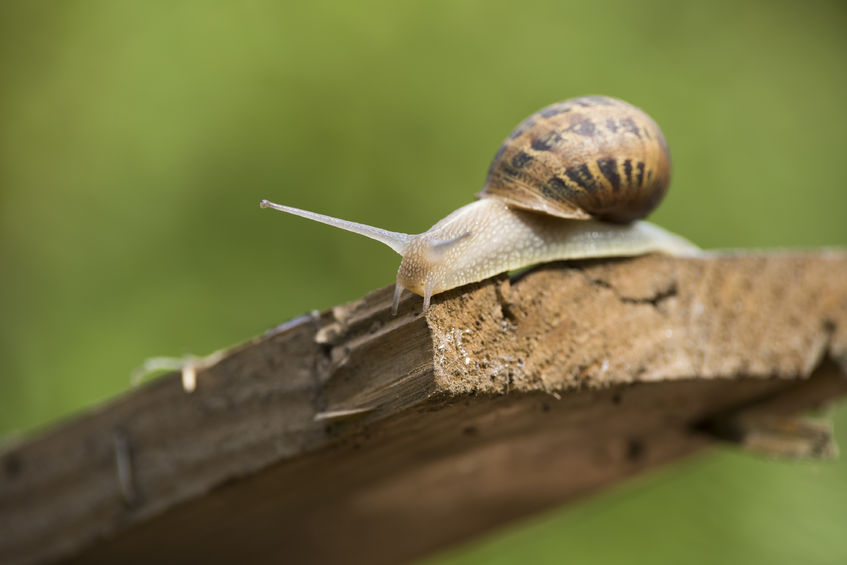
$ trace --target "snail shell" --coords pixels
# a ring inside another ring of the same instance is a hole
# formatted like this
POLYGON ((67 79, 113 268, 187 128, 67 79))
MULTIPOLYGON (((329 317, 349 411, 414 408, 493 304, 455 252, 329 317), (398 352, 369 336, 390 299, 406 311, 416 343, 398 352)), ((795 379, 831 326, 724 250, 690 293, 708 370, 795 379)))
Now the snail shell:
POLYGON ((603 96, 589 96, 558 102, 535 113, 519 124, 500 147, 491 165, 486 183, 478 197, 499 198, 510 206, 573 219, 594 218, 611 222, 630 222, 644 217, 654 209, 665 195, 670 181, 671 159, 665 139, 657 124, 643 111, 623 101, 603 96))

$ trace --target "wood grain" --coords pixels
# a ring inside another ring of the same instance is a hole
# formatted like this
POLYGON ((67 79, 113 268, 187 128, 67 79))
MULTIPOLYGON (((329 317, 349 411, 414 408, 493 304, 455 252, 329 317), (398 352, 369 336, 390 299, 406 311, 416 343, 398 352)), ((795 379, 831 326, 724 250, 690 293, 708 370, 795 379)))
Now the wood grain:
POLYGON ((800 254, 716 255, 700 259, 645 258, 548 265, 513 279, 500 277, 438 296, 426 316, 419 315, 420 297, 406 297, 397 317, 390 316, 391 288, 379 290, 355 302, 292 321, 197 365, 197 390, 185 393, 178 374, 168 375, 6 449, 0 457, 0 563, 189 561, 394 563, 418 558, 515 519, 606 487, 634 474, 693 453, 715 441, 702 430, 749 430, 768 420, 768 435, 717 433, 722 437, 757 437, 756 447, 773 445, 772 417, 787 417, 847 393, 847 255, 835 251, 800 254))

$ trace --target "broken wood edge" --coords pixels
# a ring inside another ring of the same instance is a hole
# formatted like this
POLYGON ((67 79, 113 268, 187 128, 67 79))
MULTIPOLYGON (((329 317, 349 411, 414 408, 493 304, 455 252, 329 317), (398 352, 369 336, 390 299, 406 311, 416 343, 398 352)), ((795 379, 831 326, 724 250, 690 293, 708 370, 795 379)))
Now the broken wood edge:
MULTIPOLYGON (((669 302, 688 301, 682 306, 697 312, 697 316, 708 316, 706 309, 721 310, 719 299, 705 305, 698 301, 698 296, 708 292, 711 284, 725 284, 709 265, 721 263, 730 267, 752 261, 756 264, 746 275, 760 277, 759 269, 767 269, 769 260, 795 262, 794 269, 804 271, 808 257, 794 252, 763 256, 740 252, 712 253, 708 259, 673 259, 658 255, 632 259, 575 261, 549 264, 509 277, 502 275, 436 296, 425 318, 434 342, 435 391, 456 394, 487 392, 502 393, 512 390, 562 392, 623 382, 655 381, 680 378, 734 378, 739 375, 768 377, 774 375, 789 378, 808 376, 827 354, 847 372, 847 332, 838 320, 847 316, 847 304, 840 298, 814 306, 817 295, 843 296, 842 276, 846 276, 847 253, 828 250, 813 258, 821 261, 814 276, 829 277, 831 284, 826 288, 794 290, 793 296, 805 293, 802 303, 811 305, 808 314, 817 326, 798 329, 811 336, 802 347, 794 346, 792 363, 777 364, 757 363, 750 367, 743 362, 722 365, 713 359, 685 359, 685 365, 670 368, 640 366, 636 368, 637 375, 614 377, 607 374, 610 365, 602 362, 581 379, 496 379, 491 382, 473 378, 474 373, 488 378, 493 364, 485 348, 497 350, 503 341, 498 342, 496 332, 481 332, 477 318, 482 317, 486 328, 501 328, 505 334, 514 330, 519 317, 541 316, 543 309, 536 306, 533 312, 520 312, 520 306, 532 302, 533 293, 547 293, 543 283, 531 285, 531 291, 518 294, 516 303, 510 298, 514 289, 522 289, 524 278, 554 280, 564 273, 581 275, 570 279, 571 285, 559 290, 549 302, 564 305, 569 294, 582 295, 598 290, 606 293, 605 307, 616 301, 632 307, 666 308, 669 302), (628 273, 655 266, 662 273, 652 282, 653 288, 641 288, 636 284, 622 290, 608 280, 610 272, 628 273), (464 355, 463 334, 483 334, 476 346, 476 355, 464 355), (698 269, 686 281, 676 280, 679 265, 706 267, 698 269), (443 350, 451 354, 447 361, 437 359, 443 350), (462 359, 470 370, 459 370, 462 359)), ((383 318, 391 297, 391 287, 387 287, 363 299, 333 310, 333 316, 327 323, 336 341, 326 340, 327 347, 336 352, 334 345, 349 346, 345 340, 363 340, 366 326, 375 323, 389 334, 393 325, 402 325, 419 314, 419 297, 405 296, 398 319, 383 318)), ((336 410, 357 410, 370 406, 349 396, 332 401, 336 410)), ((603 310, 593 311, 582 308, 573 315, 589 325, 607 315, 603 310)), ((674 347, 692 346, 684 341, 669 345, 669 335, 654 335, 653 343, 665 342, 665 354, 674 347)), ((741 338, 757 337, 756 324, 762 320, 754 319, 739 331, 741 338)), ((782 337, 795 331, 788 316, 782 316, 782 337)), ((690 314, 674 320, 681 325, 696 324, 690 314)), ((572 363, 573 373, 585 373, 586 366, 572 363)), ((500 357, 496 360, 508 368, 513 360, 500 357)), ((734 291, 726 300, 739 300, 738 288, 734 291)), ((770 288, 774 294, 791 294, 779 288, 770 288)), ((741 358, 739 346, 728 350, 741 358)), ((340 354, 335 362, 344 362, 344 354, 340 354)), ((786 275, 777 269, 770 275, 786 275)), ((578 331, 565 337, 579 337, 578 331)), ((367 393, 360 391, 357 396, 364 397, 367 393)), ((769 357, 779 354, 770 350, 769 357)), ((688 340, 704 337, 695 335, 688 340)))
POLYGON ((841 366, 827 356, 811 375, 824 375, 813 382, 811 376, 789 390, 764 395, 754 400, 737 404, 693 424, 692 429, 708 434, 718 440, 733 444, 751 453, 774 459, 805 460, 831 460, 838 457, 839 451, 835 440, 833 423, 829 413, 833 403, 847 393, 847 374, 841 366))

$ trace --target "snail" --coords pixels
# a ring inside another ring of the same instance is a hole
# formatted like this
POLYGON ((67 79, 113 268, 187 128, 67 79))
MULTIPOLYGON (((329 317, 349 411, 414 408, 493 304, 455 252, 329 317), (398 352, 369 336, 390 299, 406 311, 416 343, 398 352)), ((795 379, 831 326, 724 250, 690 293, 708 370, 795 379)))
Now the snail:
POLYGON ((428 308, 433 295, 505 272, 544 262, 569 259, 630 256, 654 252, 682 255, 697 254, 698 248, 685 239, 643 220, 660 202, 669 186, 671 165, 667 144, 658 126, 645 112, 623 101, 603 96, 588 96, 562 101, 543 108, 520 123, 499 148, 489 169, 486 183, 475 201, 456 210, 424 232, 416 235, 394 232, 262 200, 260 205, 341 228, 383 242, 403 257, 397 274, 392 310, 395 315, 404 288, 422 296, 424 312, 428 308))

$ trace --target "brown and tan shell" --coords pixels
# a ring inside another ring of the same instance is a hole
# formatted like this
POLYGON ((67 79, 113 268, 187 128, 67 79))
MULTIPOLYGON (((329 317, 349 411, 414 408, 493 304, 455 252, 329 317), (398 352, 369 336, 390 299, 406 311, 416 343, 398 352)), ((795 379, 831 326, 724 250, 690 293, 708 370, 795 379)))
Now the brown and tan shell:
POLYGON ((499 149, 491 165, 486 183, 478 198, 499 198, 511 206, 567 218, 584 219, 595 218, 607 221, 626 223, 645 217, 657 206, 666 193, 670 181, 671 161, 666 141, 657 124, 643 111, 621 100, 599 96, 588 96, 558 102, 535 113, 518 125, 499 149))

